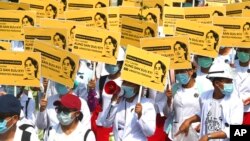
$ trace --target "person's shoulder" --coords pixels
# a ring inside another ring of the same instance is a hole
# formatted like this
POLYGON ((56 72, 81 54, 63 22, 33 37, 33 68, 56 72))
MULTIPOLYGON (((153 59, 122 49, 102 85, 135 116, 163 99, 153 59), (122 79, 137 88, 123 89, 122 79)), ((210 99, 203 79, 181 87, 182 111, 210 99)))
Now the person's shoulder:
POLYGON ((212 98, 214 90, 212 89, 204 92, 200 95, 200 99, 204 100, 212 98))

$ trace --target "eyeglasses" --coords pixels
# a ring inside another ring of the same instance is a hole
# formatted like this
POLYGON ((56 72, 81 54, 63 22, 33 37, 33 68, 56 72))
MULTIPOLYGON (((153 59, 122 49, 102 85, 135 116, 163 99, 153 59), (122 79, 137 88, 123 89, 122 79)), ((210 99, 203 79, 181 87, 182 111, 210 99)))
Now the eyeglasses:
POLYGON ((64 114, 68 114, 77 110, 72 110, 65 107, 64 107, 59 106, 55 108, 55 110, 58 114, 59 113, 63 112, 64 114))

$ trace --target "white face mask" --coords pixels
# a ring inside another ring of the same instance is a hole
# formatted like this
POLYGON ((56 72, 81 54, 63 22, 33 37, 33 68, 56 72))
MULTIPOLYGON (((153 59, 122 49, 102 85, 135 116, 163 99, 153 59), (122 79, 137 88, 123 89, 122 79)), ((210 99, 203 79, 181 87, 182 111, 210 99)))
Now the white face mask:
POLYGON ((71 113, 66 114, 63 112, 61 112, 57 114, 57 117, 60 123, 60 124, 64 125, 68 125, 72 123, 73 122, 75 118, 73 118, 71 117, 71 113))

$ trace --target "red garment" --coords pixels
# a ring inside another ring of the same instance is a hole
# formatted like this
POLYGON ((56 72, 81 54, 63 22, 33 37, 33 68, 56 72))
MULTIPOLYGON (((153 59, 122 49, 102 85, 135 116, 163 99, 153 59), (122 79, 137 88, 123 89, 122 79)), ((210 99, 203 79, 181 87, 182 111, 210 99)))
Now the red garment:
POLYGON ((95 135, 96 139, 96 141, 109 141, 109 135, 112 131, 112 127, 110 128, 104 128, 106 127, 96 125, 96 120, 98 116, 99 112, 103 111, 102 110, 101 106, 99 105, 98 105, 93 112, 91 118, 91 127, 95 135))
POLYGON ((166 118, 167 117, 161 117, 161 115, 159 114, 157 114, 156 121, 156 129, 154 135, 153 135, 149 137, 148 136, 148 141, 172 141, 167 137, 169 136, 165 133, 164 129, 164 125, 166 118))
POLYGON ((243 118, 243 125, 250 125, 250 112, 245 112, 243 118))

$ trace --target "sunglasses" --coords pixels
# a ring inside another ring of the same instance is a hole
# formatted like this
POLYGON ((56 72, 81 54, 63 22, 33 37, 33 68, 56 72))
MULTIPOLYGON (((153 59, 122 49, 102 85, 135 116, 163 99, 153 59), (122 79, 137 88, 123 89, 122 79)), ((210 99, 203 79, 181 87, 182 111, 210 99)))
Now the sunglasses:
POLYGON ((57 107, 56 106, 55 110, 58 114, 59 113, 63 112, 64 114, 68 114, 72 112, 77 111, 75 110, 69 109, 65 107, 59 107, 61 106, 57 107))

